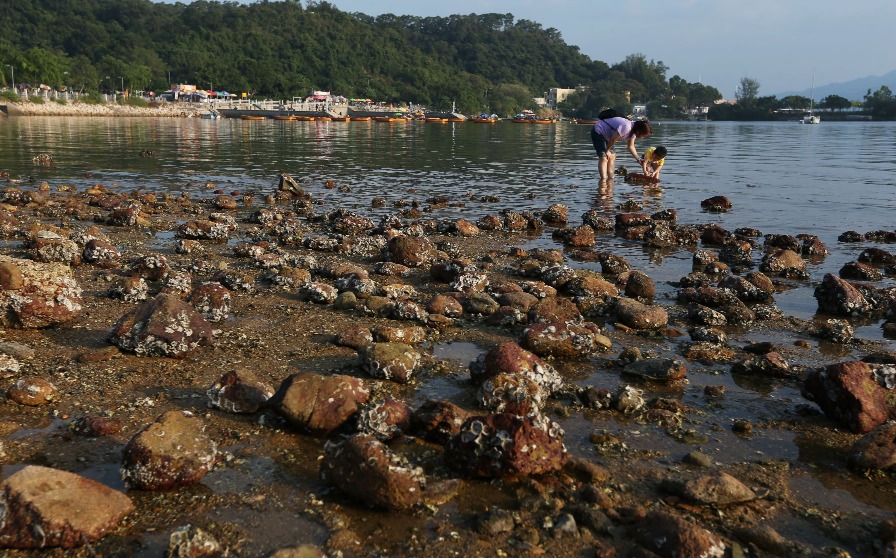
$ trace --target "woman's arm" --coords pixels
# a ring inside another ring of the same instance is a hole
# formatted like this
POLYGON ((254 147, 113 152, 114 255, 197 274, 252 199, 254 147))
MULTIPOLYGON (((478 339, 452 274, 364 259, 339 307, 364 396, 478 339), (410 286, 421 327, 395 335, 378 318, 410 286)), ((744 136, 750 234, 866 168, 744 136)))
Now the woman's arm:
POLYGON ((631 136, 627 141, 628 150, 633 157, 642 169, 645 174, 648 172, 646 159, 640 157, 635 146, 635 138, 631 136))
POLYGON ((617 141, 621 138, 620 134, 617 132, 608 140, 607 145, 607 151, 612 150, 612 149, 617 141))

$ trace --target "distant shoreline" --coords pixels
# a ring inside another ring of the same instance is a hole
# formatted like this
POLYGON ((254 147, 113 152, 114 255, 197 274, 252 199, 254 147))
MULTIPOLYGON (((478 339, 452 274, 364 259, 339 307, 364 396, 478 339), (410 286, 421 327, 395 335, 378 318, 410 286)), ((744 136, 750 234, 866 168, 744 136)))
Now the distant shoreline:
POLYGON ((102 104, 93 104, 70 101, 64 104, 50 101, 42 103, 22 102, 0 102, 0 111, 2 115, 14 117, 25 116, 59 116, 120 117, 196 117, 205 111, 203 107, 182 103, 162 103, 156 106, 148 107, 142 107, 110 103, 102 104))

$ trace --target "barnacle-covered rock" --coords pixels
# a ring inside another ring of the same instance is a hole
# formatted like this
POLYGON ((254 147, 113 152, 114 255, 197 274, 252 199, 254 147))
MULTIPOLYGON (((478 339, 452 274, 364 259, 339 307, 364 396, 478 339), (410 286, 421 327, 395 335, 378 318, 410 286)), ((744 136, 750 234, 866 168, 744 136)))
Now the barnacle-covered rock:
POLYGON ((254 413, 260 409, 274 393, 273 387, 262 381, 249 370, 236 369, 224 373, 207 391, 208 403, 210 407, 233 413, 254 413))
POLYGON ((408 508, 421 502, 426 483, 425 475, 420 467, 413 466, 406 458, 395 453, 374 437, 366 434, 357 434, 339 443, 326 443, 324 457, 320 469, 320 477, 356 500, 371 507, 390 510, 399 510, 408 508))
POLYGON ((655 330, 666 326, 669 320, 668 313, 662 306, 644 304, 634 299, 628 298, 620 298, 616 300, 615 311, 617 320, 628 327, 639 330, 655 330))
POLYGON ((176 231, 176 237, 188 239, 225 240, 229 237, 231 231, 235 229, 234 225, 228 222, 218 222, 210 220, 201 219, 184 222, 176 231))
POLYGON ((59 393, 55 386, 46 380, 35 376, 25 376, 17 380, 7 391, 7 398, 22 405, 35 406, 52 403, 58 399, 59 393))
POLYGON ((446 445, 445 457, 449 466, 460 473, 472 477, 501 478, 513 475, 537 475, 559 470, 567 461, 569 457, 563 442, 563 431, 559 425, 540 415, 520 416, 508 413, 499 413, 490 415, 470 417, 462 426, 459 433, 453 436, 446 445))
POLYGON ((400 436, 409 430, 411 423, 411 411, 406 403, 390 397, 380 397, 366 401, 357 414, 357 427, 359 432, 371 435, 382 441, 386 441, 400 436))
POLYGON ((207 282, 199 285, 194 288, 187 297, 187 302, 193 306, 208 322, 218 322, 227 318, 230 312, 231 300, 231 295, 229 290, 219 282, 207 282))
POLYGON ((823 278, 822 283, 815 288, 814 296, 818 302, 819 310, 831 314, 845 316, 855 316, 864 314, 872 310, 873 306, 857 288, 846 281, 832 274, 826 274, 823 278))
POLYGON ((174 295, 161 294, 153 299, 143 303, 139 308, 125 315, 115 324, 110 335, 110 341, 124 350, 129 351, 141 356, 162 356, 181 358, 186 356, 200 347, 210 345, 213 340, 213 332, 210 324, 194 307, 174 295))
POLYGON ((159 416, 156 420, 139 431, 128 443, 123 451, 122 478, 128 486, 144 490, 165 490, 196 483, 213 467, 217 459, 217 446, 204 432, 204 424, 190 413, 185 411, 170 411, 159 416))
POLYGON ((410 381, 421 359, 421 355, 409 345, 402 343, 374 343, 361 349, 362 366, 370 376, 394 381, 400 383, 406 383, 410 381))
POLYGON ((471 377, 474 382, 480 383, 501 373, 522 375, 530 378, 549 393, 556 391, 563 385, 563 379, 552 366, 533 353, 512 342, 507 342, 499 345, 482 354, 470 366, 471 377))
POLYGON ((501 373, 484 381, 480 386, 478 395, 481 406, 489 411, 501 413, 509 413, 522 416, 540 412, 547 397, 545 390, 533 380, 525 375, 501 373))
POLYGON ((603 335, 597 325, 591 322, 584 322, 580 324, 565 322, 551 322, 535 324, 526 329, 523 334, 520 345, 541 357, 578 358, 587 356, 596 352, 609 350, 612 344, 609 338, 603 335))
POLYGON ((68 322, 80 316, 83 311, 82 290, 74 278, 70 267, 59 263, 41 263, 0 255, 0 325, 7 327, 38 328, 48 327, 68 322))

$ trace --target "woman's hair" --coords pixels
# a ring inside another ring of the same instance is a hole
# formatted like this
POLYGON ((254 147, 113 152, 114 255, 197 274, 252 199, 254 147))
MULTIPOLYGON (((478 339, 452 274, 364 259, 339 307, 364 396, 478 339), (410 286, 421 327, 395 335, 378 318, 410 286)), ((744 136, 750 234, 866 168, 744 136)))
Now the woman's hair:
POLYGON ((639 120, 634 122, 632 129, 632 132, 636 137, 641 138, 649 136, 653 134, 653 130, 648 121, 644 120, 639 120))

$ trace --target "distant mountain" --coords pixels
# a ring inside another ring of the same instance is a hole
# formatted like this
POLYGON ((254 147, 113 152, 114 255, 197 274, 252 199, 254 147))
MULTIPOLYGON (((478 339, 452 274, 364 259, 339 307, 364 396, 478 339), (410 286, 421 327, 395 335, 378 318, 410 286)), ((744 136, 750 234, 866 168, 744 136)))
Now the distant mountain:
MULTIPOLYGON (((872 76, 855 79, 847 82, 815 86, 815 99, 819 100, 829 95, 837 95, 852 100, 863 100, 869 89, 874 93, 882 86, 887 85, 892 91, 896 92, 896 69, 881 76, 872 76)), ((813 93, 811 87, 800 91, 785 91, 774 96, 780 99, 789 95, 800 95, 808 97, 813 93)))

